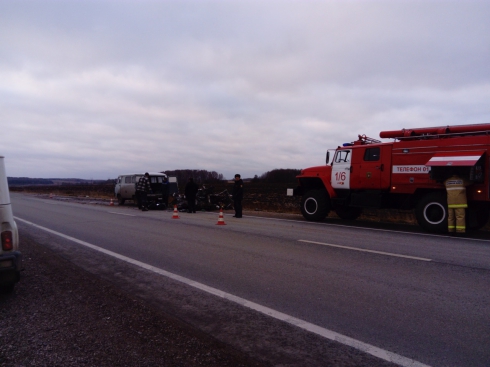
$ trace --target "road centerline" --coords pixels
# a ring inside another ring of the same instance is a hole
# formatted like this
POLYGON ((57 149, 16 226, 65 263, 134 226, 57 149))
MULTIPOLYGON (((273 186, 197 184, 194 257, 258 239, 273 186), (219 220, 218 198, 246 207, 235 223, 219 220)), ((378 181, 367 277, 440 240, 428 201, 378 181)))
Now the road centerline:
POLYGON ((378 254, 383 255, 395 257, 405 258, 415 260, 421 261, 430 262, 433 260, 431 259, 425 258, 412 256, 408 255, 404 255, 386 252, 373 250, 363 249, 354 247, 346 246, 331 244, 320 242, 300 239, 299 242, 315 244, 325 246, 338 248, 356 251, 363 252, 378 254))
POLYGON ((120 213, 118 212, 108 211, 108 213, 119 215, 127 216, 136 217, 136 215, 130 214, 120 213))

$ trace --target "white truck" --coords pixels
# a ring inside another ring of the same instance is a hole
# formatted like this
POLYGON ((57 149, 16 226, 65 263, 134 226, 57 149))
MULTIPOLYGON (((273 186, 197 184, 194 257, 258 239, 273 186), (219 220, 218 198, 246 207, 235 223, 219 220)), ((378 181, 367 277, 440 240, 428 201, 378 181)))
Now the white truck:
POLYGON ((7 179, 4 161, 4 157, 0 155, 0 212, 1 234, 0 261, 0 291, 5 292, 11 292, 14 288, 15 284, 20 280, 20 273, 22 266, 22 255, 19 249, 19 239, 17 226, 14 220, 10 199, 9 189, 7 179))
MULTIPOLYGON (((139 173, 135 174, 119 175, 116 181, 115 189, 114 193, 119 205, 124 205, 126 200, 132 200, 137 206, 136 187, 139 180, 145 173, 139 173)), ((149 177, 152 193, 148 195, 148 202, 163 202, 162 183, 164 178, 168 178, 169 190, 168 195, 171 196, 176 192, 178 193, 177 177, 169 177, 165 174, 160 172, 149 172, 149 177)), ((169 204, 168 203, 164 203, 165 207, 169 204)))

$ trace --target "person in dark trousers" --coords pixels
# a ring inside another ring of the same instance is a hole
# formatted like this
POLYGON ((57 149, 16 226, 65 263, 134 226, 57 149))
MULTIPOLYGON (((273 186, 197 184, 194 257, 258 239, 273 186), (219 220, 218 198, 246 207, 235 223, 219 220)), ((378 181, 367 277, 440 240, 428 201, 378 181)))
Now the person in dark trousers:
POLYGON ((165 208, 167 208, 168 204, 169 196, 169 187, 168 178, 166 177, 164 177, 162 181, 162 200, 164 204, 165 208))
POLYGON ((136 190, 136 194, 138 203, 138 208, 143 211, 148 211, 147 198, 148 193, 152 192, 149 179, 149 173, 147 172, 144 176, 140 178, 137 184, 136 190))
POLYGON ((189 178, 188 182, 185 187, 185 196, 187 200, 188 204, 188 213, 196 213, 195 207, 196 203, 196 197, 198 190, 198 185, 194 182, 193 178, 189 178))
POLYGON ((232 195, 233 197, 235 213, 234 217, 238 218, 242 218, 242 211, 243 189, 243 182, 239 173, 235 175, 235 180, 232 195))

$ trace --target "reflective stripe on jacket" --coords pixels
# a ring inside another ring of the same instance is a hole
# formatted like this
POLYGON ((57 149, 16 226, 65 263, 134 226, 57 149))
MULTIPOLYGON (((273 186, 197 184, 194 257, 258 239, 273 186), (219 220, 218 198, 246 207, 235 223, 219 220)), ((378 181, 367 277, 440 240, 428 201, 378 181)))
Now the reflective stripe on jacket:
POLYGON ((465 181, 457 176, 453 176, 444 182, 447 192, 447 196, 448 208, 467 208, 467 203, 466 190, 465 186, 468 184, 465 181))
POLYGON ((140 178, 137 184, 136 190, 138 191, 147 192, 151 192, 151 188, 149 180, 146 176, 144 176, 140 178))

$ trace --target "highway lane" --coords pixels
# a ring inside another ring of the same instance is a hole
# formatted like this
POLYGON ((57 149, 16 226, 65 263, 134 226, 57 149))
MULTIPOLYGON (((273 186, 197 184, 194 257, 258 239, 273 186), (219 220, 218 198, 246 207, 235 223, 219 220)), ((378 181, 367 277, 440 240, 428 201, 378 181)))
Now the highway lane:
POLYGON ((248 217, 241 220, 225 216, 226 226, 216 226, 217 213, 180 214, 182 219, 171 219, 171 213, 158 211, 140 212, 131 207, 105 207, 62 202, 15 194, 12 198, 15 216, 196 281, 375 346, 433 366, 488 366, 490 359, 490 317, 488 287, 490 283, 490 242, 481 240, 474 240, 333 225, 248 217), (361 252, 356 249, 375 251, 361 252))

